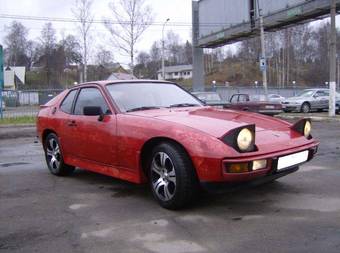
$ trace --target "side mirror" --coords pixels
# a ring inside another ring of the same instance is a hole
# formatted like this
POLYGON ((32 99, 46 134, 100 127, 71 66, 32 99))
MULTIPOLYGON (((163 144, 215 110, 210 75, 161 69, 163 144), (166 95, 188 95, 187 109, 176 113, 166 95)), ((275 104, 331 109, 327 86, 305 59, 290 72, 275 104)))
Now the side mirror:
POLYGON ((315 94, 314 93, 313 98, 315 98, 315 99, 319 97, 319 96, 315 94))
POLYGON ((104 116, 104 114, 101 108, 102 107, 96 106, 85 106, 83 109, 83 114, 86 116, 99 116, 98 120, 101 121, 103 120, 104 116))

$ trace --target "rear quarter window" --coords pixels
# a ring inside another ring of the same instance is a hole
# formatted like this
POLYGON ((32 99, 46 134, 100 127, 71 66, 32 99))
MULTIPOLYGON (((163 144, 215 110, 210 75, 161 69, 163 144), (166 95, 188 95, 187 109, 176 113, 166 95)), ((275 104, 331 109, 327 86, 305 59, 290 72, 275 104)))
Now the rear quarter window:
POLYGON ((73 90, 71 91, 70 91, 64 99, 62 103, 61 104, 60 109, 64 112, 70 114, 72 113, 72 107, 75 96, 77 92, 77 90, 73 90))

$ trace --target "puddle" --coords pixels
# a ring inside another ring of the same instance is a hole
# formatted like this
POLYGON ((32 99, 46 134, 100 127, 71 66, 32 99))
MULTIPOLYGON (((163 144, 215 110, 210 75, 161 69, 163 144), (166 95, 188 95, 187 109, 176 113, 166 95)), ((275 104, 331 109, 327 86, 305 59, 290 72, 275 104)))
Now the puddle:
POLYGON ((5 168, 15 166, 22 165, 26 165, 30 163, 24 162, 14 162, 12 163, 4 163, 0 164, 0 167, 4 167, 5 168))

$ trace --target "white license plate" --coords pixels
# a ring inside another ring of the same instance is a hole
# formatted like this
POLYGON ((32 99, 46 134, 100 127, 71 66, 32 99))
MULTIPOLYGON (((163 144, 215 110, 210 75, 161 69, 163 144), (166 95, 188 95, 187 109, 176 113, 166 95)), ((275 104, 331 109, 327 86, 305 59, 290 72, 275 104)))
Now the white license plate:
POLYGON ((274 109, 275 107, 276 106, 266 105, 265 108, 268 109, 274 109))
POLYGON ((278 163, 277 170, 279 170, 293 166, 304 162, 307 161, 309 152, 307 149, 306 151, 304 151, 281 157, 278 159, 278 163))

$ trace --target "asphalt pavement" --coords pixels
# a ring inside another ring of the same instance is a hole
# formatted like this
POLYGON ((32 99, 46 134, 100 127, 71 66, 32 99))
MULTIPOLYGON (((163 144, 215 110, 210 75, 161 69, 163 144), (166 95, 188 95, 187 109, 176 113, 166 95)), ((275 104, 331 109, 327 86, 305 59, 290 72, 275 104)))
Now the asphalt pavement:
POLYGON ((301 167, 299 171, 280 179, 273 183, 222 195, 214 195, 202 194, 195 205, 188 209, 180 211, 169 211, 162 208, 154 201, 147 187, 128 183, 79 169, 70 177, 55 177, 48 172, 44 159, 41 146, 34 137, 0 139, 0 252, 122 252, 126 253, 149 252, 175 253, 208 252, 260 252, 264 253, 297 252, 340 252, 340 122, 315 122, 313 135, 321 141, 319 152, 313 161, 301 167))

